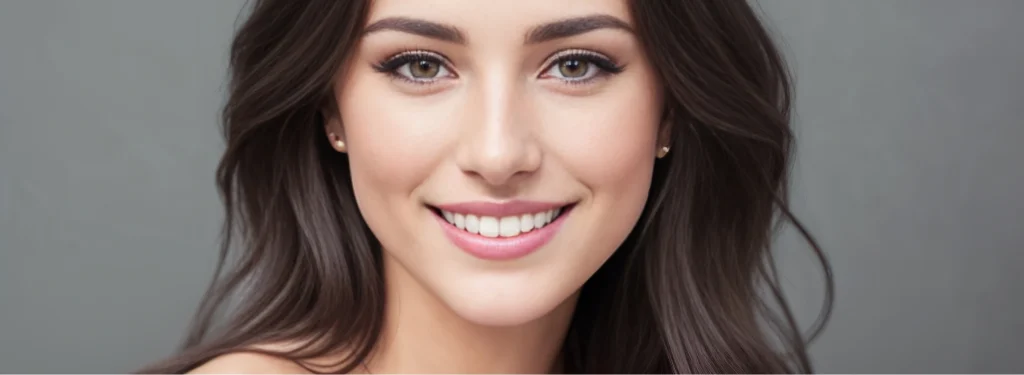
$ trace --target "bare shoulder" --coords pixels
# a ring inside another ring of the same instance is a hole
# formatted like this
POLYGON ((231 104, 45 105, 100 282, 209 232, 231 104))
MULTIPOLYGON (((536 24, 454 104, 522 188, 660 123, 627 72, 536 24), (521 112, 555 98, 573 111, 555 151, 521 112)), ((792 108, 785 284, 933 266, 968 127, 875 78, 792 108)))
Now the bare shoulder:
POLYGON ((309 371, 291 360, 267 354, 251 352, 236 352, 218 356, 188 372, 190 374, 238 374, 242 373, 251 374, 295 374, 308 373, 309 371))

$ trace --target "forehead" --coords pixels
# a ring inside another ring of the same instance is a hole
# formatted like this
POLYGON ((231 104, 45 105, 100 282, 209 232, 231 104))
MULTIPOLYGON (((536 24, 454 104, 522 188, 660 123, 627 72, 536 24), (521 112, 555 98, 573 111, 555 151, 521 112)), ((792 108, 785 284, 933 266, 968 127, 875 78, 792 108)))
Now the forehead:
POLYGON ((373 0, 369 15, 368 24, 389 17, 404 17, 420 19, 447 24, 456 27, 465 33, 469 42, 491 39, 497 37, 511 37, 520 38, 532 28, 541 24, 568 18, 598 15, 606 15, 616 17, 632 25, 627 0, 515 0, 511 1, 491 0, 373 0))

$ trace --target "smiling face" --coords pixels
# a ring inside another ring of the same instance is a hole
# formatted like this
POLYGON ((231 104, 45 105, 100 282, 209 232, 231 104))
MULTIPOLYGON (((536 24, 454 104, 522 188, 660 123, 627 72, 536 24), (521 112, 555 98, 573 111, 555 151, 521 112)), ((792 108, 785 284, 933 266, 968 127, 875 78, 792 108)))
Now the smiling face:
POLYGON ((467 0, 374 0, 365 33, 334 86, 340 115, 328 121, 326 132, 342 137, 349 160, 355 197, 364 219, 383 246, 389 287, 420 291, 464 319, 478 324, 508 326, 531 322, 564 305, 619 246, 634 227, 647 200, 662 118, 661 89, 634 33, 626 0, 537 0, 510 2, 467 0))

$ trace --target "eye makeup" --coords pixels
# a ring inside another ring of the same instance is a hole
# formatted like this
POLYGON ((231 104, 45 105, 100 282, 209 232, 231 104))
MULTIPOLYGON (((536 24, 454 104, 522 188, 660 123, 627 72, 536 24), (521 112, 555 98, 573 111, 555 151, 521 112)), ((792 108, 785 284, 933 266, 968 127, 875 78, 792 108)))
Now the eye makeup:
MULTIPOLYGON (((624 66, 617 63, 611 58, 603 54, 585 49, 563 49, 548 57, 545 61, 543 70, 538 74, 538 78, 557 80, 568 85, 584 85, 608 76, 620 73, 624 70, 624 66)), ((424 85, 434 84, 444 79, 458 78, 452 63, 440 53, 422 49, 415 49, 398 53, 372 65, 374 70, 405 83, 424 85)))

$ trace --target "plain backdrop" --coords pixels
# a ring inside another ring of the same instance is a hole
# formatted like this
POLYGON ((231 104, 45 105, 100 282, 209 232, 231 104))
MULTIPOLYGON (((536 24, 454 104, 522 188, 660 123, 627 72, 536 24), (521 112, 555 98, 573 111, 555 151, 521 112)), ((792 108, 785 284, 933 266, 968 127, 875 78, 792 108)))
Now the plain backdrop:
MULTIPOLYGON (((833 263, 837 285, 835 313, 829 328, 811 350, 819 372, 1024 372, 1024 199, 1024 94, 1024 0, 765 0, 760 3, 797 76, 796 125, 800 139, 793 194, 794 209, 818 237, 833 263)), ((171 352, 178 343, 213 270, 221 213, 212 175, 222 146, 216 115, 222 103, 227 45, 243 4, 233 0, 0 0, 0 372, 126 372, 171 352)), ((804 246, 787 234, 778 241, 784 282, 801 323, 812 323, 821 299, 821 277, 804 246)))

